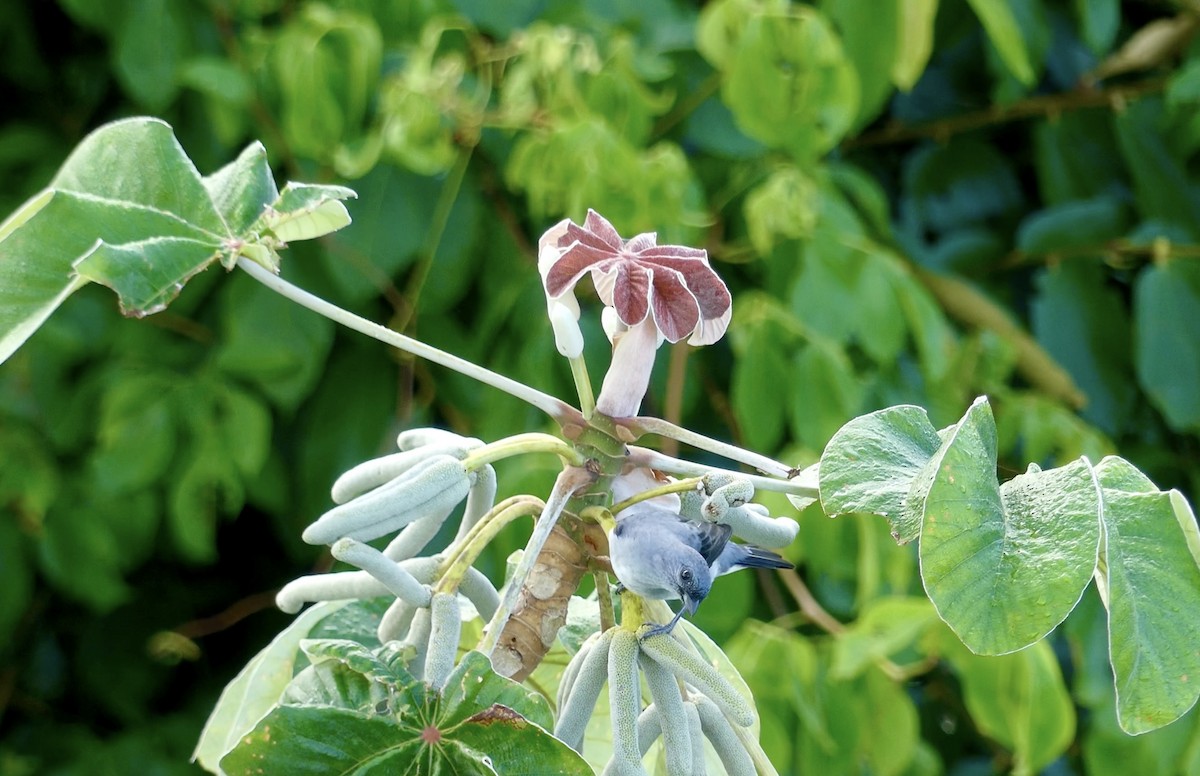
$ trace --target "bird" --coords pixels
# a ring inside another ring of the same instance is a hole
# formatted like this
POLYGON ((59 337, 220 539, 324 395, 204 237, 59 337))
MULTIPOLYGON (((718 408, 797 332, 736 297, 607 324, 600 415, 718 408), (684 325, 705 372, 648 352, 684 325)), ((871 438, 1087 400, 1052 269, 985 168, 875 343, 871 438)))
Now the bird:
POLYGON ((666 508, 645 504, 640 504, 623 510, 611 532, 609 557, 620 586, 648 599, 682 601, 682 606, 668 624, 658 626, 644 633, 642 639, 670 632, 684 613, 692 615, 707 596, 716 577, 744 568, 795 568, 792 564, 777 554, 755 546, 730 542, 732 527, 723 524, 694 522, 666 508))

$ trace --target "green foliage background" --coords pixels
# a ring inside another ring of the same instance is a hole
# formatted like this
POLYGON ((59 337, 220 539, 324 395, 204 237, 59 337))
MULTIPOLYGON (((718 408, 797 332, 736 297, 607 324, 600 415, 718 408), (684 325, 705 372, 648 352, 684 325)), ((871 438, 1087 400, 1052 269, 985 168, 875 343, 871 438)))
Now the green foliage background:
MULTIPOLYGON (((656 229, 663 241, 705 246, 735 294, 735 322, 722 345, 664 351, 645 410, 802 466, 816 460, 830 435, 852 416, 905 401, 927 407, 936 425, 955 422, 976 394, 989 394, 999 422, 1002 474, 1119 450, 1163 487, 1200 493, 1200 170, 1200 43, 1192 42, 1200 11, 1184 3, 1101 0, 828 0, 814 5, 726 0, 701 7, 672 1, 411 0, 63 0, 0 6, 0 73, 9 108, 0 129, 0 211, 7 214, 42 186, 87 131, 110 119, 147 112, 167 119, 206 174, 261 138, 282 178, 347 183, 359 192, 349 230, 284 254, 288 277, 345 307, 567 399, 571 376, 554 349, 535 268, 535 238, 555 220, 597 208, 626 235, 656 229)), ((209 270, 162 315, 124 321, 106 289, 84 288, 0 372, 0 774, 193 773, 186 760, 220 688, 289 619, 270 608, 272 589, 327 562, 298 540, 301 529, 328 506, 328 486, 339 471, 387 449, 399 429, 431 424, 487 439, 546 426, 521 403, 342 331, 240 277, 209 270)), ((1130 739, 1116 730, 1102 610, 1092 591, 1050 641, 1008 658, 974 658, 938 627, 919 586, 914 547, 896 547, 880 519, 827 519, 814 508, 801 515, 801 537, 788 552, 807 588, 744 574, 724 579, 696 621, 724 646, 759 697, 764 745, 782 773, 974 774, 1017 769, 1055 773, 1200 774, 1196 711, 1161 731, 1130 739), (808 590, 832 620, 796 616, 808 590)), ((535 462, 500 469, 501 493, 545 492, 553 472, 535 462)), ((584 313, 592 375, 603 374, 607 350, 594 307, 584 313)), ((494 548, 493 572, 525 537, 516 531, 494 548)))

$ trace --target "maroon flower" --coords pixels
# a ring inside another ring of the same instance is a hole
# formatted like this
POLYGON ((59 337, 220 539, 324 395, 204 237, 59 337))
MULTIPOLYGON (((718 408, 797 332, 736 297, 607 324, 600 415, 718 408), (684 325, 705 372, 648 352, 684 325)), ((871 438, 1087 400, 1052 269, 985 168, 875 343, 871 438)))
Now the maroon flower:
POLYGON ((631 329, 651 315, 658 330, 665 339, 674 343, 690 335, 689 344, 704 345, 719 340, 727 328, 731 313, 731 296, 726 286, 709 265, 706 251, 682 246, 656 245, 656 233, 642 233, 624 242, 611 223, 590 208, 583 226, 570 222, 557 244, 564 252, 543 274, 547 297, 556 299, 570 292, 585 273, 590 272, 597 292, 605 304, 614 308, 620 320, 631 329))

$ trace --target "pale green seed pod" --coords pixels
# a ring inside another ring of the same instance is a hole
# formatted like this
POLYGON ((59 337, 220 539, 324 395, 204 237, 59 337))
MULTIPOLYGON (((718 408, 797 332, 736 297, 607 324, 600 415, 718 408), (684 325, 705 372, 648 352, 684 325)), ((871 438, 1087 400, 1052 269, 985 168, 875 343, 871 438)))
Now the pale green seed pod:
POLYGON ((607 678, 608 655, 615 631, 621 628, 615 627, 603 632, 591 650, 584 658, 577 673, 573 686, 563 705, 559 707, 559 715, 555 725, 554 735, 576 751, 582 753, 585 731, 597 700, 607 678))
POLYGON ((752 759, 728 721, 717 706, 706 696, 696 693, 691 698, 698 712, 703 733, 712 745, 729 776, 755 776, 756 770, 752 759))
POLYGON ((443 519, 469 492, 470 477, 462 462, 451 456, 443 455, 424 460, 400 476, 362 496, 328 511, 304 531, 302 538, 309 544, 330 544, 344 537, 367 541, 390 533, 418 520, 438 516, 443 519))
POLYGON ((746 504, 753 498, 755 490, 752 484, 747 480, 726 475, 709 474, 704 477, 704 491, 710 494, 701 507, 701 512, 704 519, 710 522, 721 522, 726 512, 746 504))
POLYGON ((600 638, 600 631, 590 635, 581 645, 579 650, 569 661, 563 672, 556 695, 556 708, 562 709, 570 695, 582 663, 600 638))
MULTIPOLYGON (((747 700, 710 664, 703 661, 668 634, 664 634, 641 640, 641 651, 682 680, 713 700, 733 723, 743 727, 749 727, 754 724, 756 717, 754 710, 747 700)), ((653 626, 648 625, 639 630, 643 631, 653 626)))
POLYGON ((672 674, 656 662, 643 654, 638 660, 655 705, 659 711, 660 725, 666 760, 667 771, 670 776, 690 776, 692 761, 692 745, 684 709, 684 701, 677 681, 672 674))
POLYGON ((431 631, 431 611, 427 608, 421 608, 416 611, 408 634, 403 641, 403 644, 415 648, 415 653, 408 667, 410 673, 416 678, 421 680, 424 676, 424 670, 429 644, 429 639, 431 631))
POLYGON ((746 504, 746 505, 728 510, 719 522, 731 526, 734 535, 751 544, 767 548, 779 548, 789 545, 796 537, 799 527, 797 521, 784 517, 771 517, 766 507, 759 504, 746 504))
POLYGON ((457 594, 440 592, 433 595, 430 608, 431 629, 425 661, 424 679, 435 689, 443 688, 454 667, 461 633, 461 616, 457 594))
POLYGON ((475 568, 471 567, 466 572, 459 586, 459 592, 470 601, 484 622, 490 621, 499 606, 499 594, 495 587, 487 577, 475 568))
MULTIPOLYGON (((306 603, 318 601, 347 600, 361 600, 385 595, 390 591, 381 581, 365 571, 355 571, 309 575, 296 579, 284 586, 276 596, 276 604, 284 612, 295 613, 306 603)), ((399 567, 421 583, 427 584, 432 581, 438 562, 436 558, 416 558, 400 562, 399 567)))
POLYGON ((608 676, 611 719, 613 727, 612 740, 613 751, 611 759, 641 768, 641 756, 638 744, 637 721, 641 711, 638 658, 639 648, 638 637, 632 632, 619 627, 613 637, 608 657, 608 676))
POLYGON ((396 441, 397 449, 405 451, 436 445, 458 445, 469 451, 483 446, 483 442, 476 438, 467 437, 442 429, 429 427, 425 428, 408 429, 399 433, 396 441))
POLYGON ((337 559, 358 567, 375 577, 394 595, 416 606, 428 606, 432 595, 428 586, 420 583, 411 573, 387 558, 379 551, 368 545, 351 538, 344 538, 335 542, 331 549, 332 555, 337 559))
POLYGON ((638 736, 640 753, 644 757, 653 743, 659 739, 662 731, 661 718, 655 704, 653 702, 643 710, 638 719, 638 736))
POLYGON ((406 638, 411 628, 413 619, 419 607, 414 606, 403 599, 397 598, 391 604, 381 617, 377 630, 377 637, 381 643, 385 643, 406 638))
POLYGON ((691 749, 691 767, 689 771, 692 776, 706 776, 707 771, 703 744, 704 740, 701 723, 696 705, 690 701, 684 703, 685 716, 690 735, 691 749))
POLYGON ((418 555, 437 534, 449 516, 450 511, 440 515, 436 514, 409 524, 403 528, 400 532, 383 550, 384 555, 394 561, 408 560, 418 555))
POLYGON ((411 470, 423 461, 439 455, 448 455, 461 460, 466 457, 467 451, 460 445, 439 445, 389 455, 363 462, 353 467, 340 475, 331 488, 331 497, 335 504, 343 504, 387 483, 411 470))
POLYGON ((490 463, 473 472, 475 479, 468 495, 464 513, 453 543, 460 543, 473 526, 494 507, 498 484, 494 468, 490 463))

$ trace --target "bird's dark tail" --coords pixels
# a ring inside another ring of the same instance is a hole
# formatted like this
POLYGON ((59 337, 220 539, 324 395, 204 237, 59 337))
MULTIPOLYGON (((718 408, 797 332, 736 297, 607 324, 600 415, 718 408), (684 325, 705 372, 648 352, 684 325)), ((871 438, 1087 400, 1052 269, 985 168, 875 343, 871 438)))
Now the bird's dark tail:
POLYGON ((749 545, 741 545, 746 552, 745 556, 738 560, 737 565, 742 567, 763 568, 792 569, 794 565, 776 553, 757 547, 749 545))

